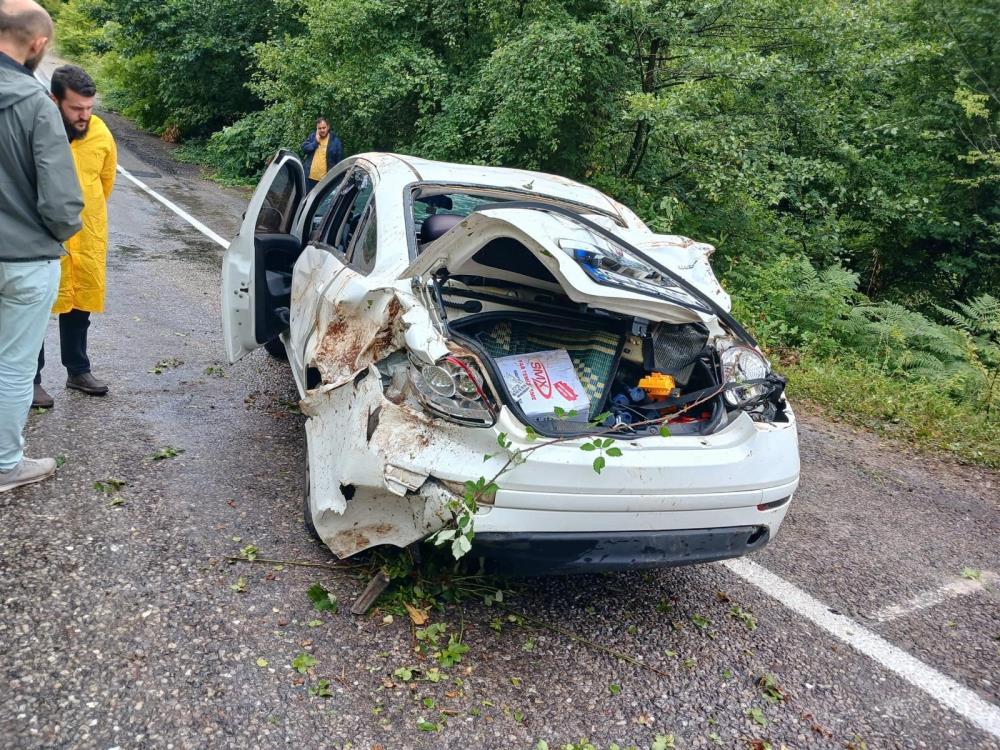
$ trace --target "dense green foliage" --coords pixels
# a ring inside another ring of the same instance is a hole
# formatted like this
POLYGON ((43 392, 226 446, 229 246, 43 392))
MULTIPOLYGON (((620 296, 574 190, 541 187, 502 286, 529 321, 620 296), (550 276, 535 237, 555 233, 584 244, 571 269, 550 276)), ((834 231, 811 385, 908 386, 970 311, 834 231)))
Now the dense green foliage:
POLYGON ((971 431, 995 432, 994 384, 998 373, 996 289, 1000 276, 1000 45, 1000 0, 883 0, 879 2, 763 0, 273 0, 250 4, 229 0, 169 0, 155 6, 133 0, 69 0, 59 12, 64 51, 99 64, 111 102, 153 129, 198 139, 188 151, 213 163, 223 178, 254 178, 276 147, 299 144, 319 114, 327 114, 349 152, 391 150, 442 159, 526 167, 559 173, 594 184, 636 209, 654 229, 690 235, 717 245, 716 265, 763 343, 790 362, 827 362, 891 383, 898 391, 948 401, 971 431))
POLYGON ((246 85, 252 69, 253 47, 273 34, 296 29, 295 14, 279 0, 261 0, 249 3, 238 0, 165 0, 156 4, 140 0, 70 0, 57 10, 58 36, 61 52, 92 63, 100 55, 99 71, 107 102, 144 126, 175 137, 205 135, 260 107, 262 102, 246 85))

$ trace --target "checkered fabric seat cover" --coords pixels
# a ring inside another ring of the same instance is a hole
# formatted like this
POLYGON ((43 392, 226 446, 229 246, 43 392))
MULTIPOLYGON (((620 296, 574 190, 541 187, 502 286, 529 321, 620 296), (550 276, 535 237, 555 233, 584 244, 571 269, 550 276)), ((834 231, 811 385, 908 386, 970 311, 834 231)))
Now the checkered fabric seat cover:
POLYGON ((505 320, 487 324, 474 336, 492 357, 527 354, 540 351, 563 349, 567 351, 578 377, 591 400, 590 418, 596 416, 603 404, 604 396, 613 375, 617 358, 624 340, 624 336, 604 331, 583 331, 557 328, 536 323, 513 320, 505 320))

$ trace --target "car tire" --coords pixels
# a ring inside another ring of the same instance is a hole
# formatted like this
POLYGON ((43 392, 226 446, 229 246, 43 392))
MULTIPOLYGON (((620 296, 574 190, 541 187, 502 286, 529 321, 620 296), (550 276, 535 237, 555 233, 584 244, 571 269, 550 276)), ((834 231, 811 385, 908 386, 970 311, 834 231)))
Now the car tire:
POLYGON ((286 349, 280 338, 274 338, 264 344, 264 349, 273 357, 280 360, 287 361, 288 358, 286 349))
POLYGON ((306 531, 316 540, 322 541, 314 525, 310 503, 311 488, 309 462, 308 459, 308 447, 307 450, 305 465, 304 480, 302 496, 303 498, 303 524, 306 531))

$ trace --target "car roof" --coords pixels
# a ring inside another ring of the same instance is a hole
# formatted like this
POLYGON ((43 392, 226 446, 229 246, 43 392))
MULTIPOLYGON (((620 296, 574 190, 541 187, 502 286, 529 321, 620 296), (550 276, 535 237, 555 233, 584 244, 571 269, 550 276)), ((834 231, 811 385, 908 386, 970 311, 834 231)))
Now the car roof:
POLYGON ((442 162, 394 153, 375 152, 360 154, 356 157, 373 162, 383 177, 392 176, 407 181, 467 185, 527 192, 592 207, 619 217, 629 224, 627 215, 632 213, 598 190, 561 176, 520 169, 442 162))

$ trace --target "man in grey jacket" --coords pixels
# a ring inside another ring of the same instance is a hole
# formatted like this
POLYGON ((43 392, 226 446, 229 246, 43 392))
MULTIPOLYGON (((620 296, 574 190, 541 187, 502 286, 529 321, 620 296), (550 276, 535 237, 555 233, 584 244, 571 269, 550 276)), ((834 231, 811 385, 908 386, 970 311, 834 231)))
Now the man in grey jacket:
POLYGON ((54 31, 49 14, 32 0, 0 0, 0 207, 0 492, 47 478, 55 473, 56 463, 52 458, 32 459, 23 456, 23 430, 32 399, 34 374, 51 307, 58 291, 62 243, 80 230, 83 201, 68 141, 59 111, 33 73, 43 58, 54 31))

